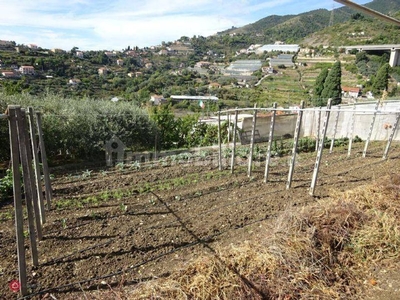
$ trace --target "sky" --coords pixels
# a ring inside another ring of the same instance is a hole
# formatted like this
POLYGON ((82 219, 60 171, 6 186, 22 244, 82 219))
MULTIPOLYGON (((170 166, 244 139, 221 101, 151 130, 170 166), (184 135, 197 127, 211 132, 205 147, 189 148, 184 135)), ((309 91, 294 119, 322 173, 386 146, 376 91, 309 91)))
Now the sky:
MULTIPOLYGON (((297 14, 321 8, 330 10, 343 6, 332 0, 269 0, 265 1, 253 0, 81 0, 22 0, 16 1, 0 0, 1 13, 0 22, 0 40, 14 41, 18 44, 35 44, 39 47, 48 49, 57 48, 69 50, 76 46, 81 50, 121 50, 130 47, 148 47, 161 44, 162 41, 168 42, 176 40, 183 36, 191 37, 200 35, 205 37, 230 28, 243 26, 257 21, 270 15, 280 15, 297 14)), ((365 4, 372 0, 352 0, 356 3, 365 4)))

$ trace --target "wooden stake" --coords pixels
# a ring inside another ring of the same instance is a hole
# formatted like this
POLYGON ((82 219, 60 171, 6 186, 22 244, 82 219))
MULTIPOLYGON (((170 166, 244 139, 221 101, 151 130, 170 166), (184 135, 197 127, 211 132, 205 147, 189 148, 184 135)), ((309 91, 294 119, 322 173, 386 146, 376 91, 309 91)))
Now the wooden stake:
POLYGON ((328 125, 330 113, 331 105, 331 99, 329 99, 328 102, 326 110, 324 123, 317 153, 316 163, 315 163, 313 175, 311 185, 309 192, 310 195, 314 195, 315 188, 318 175, 319 168, 322 157, 323 148, 324 146, 324 142, 326 134, 326 130, 328 125))
POLYGON ((349 141, 348 152, 347 157, 350 157, 351 153, 353 138, 354 129, 355 123, 355 118, 356 106, 354 103, 353 107, 353 111, 351 125, 349 141))
POLYGON ((19 167, 20 163, 19 159, 20 155, 18 144, 18 133, 16 115, 16 106, 8 106, 9 124, 9 133, 10 141, 11 155, 13 178, 13 192, 14 196, 15 218, 16 239, 17 245, 18 268, 19 272, 20 291, 23 297, 28 294, 27 289, 26 261, 24 239, 23 211, 21 189, 21 176, 19 167))
POLYGON ((234 170, 235 161, 236 147, 236 133, 237 129, 238 115, 238 111, 236 108, 235 113, 234 125, 233 134, 233 146, 231 160, 231 174, 233 174, 234 170))
POLYGON ((268 179, 269 173, 269 166, 271 157, 271 153, 272 145, 274 137, 274 130, 275 124, 276 114, 277 102, 273 103, 273 107, 272 111, 270 128, 268 146, 266 158, 266 163, 264 177, 264 182, 266 183, 268 179))
POLYGON ((340 111, 340 106, 337 106, 337 112, 335 121, 334 130, 333 136, 331 142, 330 149, 329 153, 332 153, 333 149, 336 136, 338 123, 339 119, 340 111))
POLYGON ((252 173, 252 165, 254 148, 255 140, 256 123, 257 115, 257 108, 256 110, 257 104, 255 104, 254 107, 253 117, 252 124, 252 132, 250 145, 248 163, 248 177, 250 177, 252 173))
POLYGON ((394 136, 398 126, 400 118, 400 113, 397 113, 396 115, 396 119, 389 137, 388 142, 386 147, 382 158, 385 159, 387 159, 388 153, 394 136))
POLYGON ((293 142, 292 155, 290 166, 287 183, 286 188, 288 190, 291 186, 292 180, 295 164, 297 147, 300 134, 302 118, 303 114, 304 105, 304 101, 301 101, 300 108, 297 119, 293 142))
POLYGON ((36 184, 37 195, 39 207, 41 225, 46 222, 45 215, 43 195, 41 176, 40 165, 38 150, 36 142, 36 134, 34 118, 34 112, 32 107, 28 107, 28 117, 30 132, 30 136, 33 158, 33 164, 35 176, 36 184))
POLYGON ((31 159, 30 161, 28 155, 29 144, 27 140, 27 133, 24 120, 25 116, 22 112, 21 107, 16 107, 16 116, 18 124, 18 129, 19 147, 21 159, 23 173, 24 185, 25 197, 26 201, 28 218, 29 236, 31 244, 32 261, 34 266, 38 266, 38 255, 36 238, 35 223, 34 215, 33 198, 32 183, 31 179, 33 178, 32 173, 30 170, 31 159))
POLYGON ((221 112, 219 109, 218 114, 218 163, 219 169, 221 172, 222 168, 222 153, 221 130, 221 112))
POLYGON ((365 144, 362 157, 365 158, 366 156, 367 151, 368 147, 372 134, 372 133, 374 126, 376 118, 376 117, 380 103, 380 99, 378 99, 376 104, 375 107, 373 117, 371 122, 370 127, 369 133, 366 141, 365 144))
POLYGON ((36 112, 36 117, 38 132, 40 149, 43 171, 45 186, 45 192, 47 203, 47 209, 49 210, 51 209, 52 191, 50 178, 46 152, 45 147, 42 127, 41 116, 40 112, 36 112))

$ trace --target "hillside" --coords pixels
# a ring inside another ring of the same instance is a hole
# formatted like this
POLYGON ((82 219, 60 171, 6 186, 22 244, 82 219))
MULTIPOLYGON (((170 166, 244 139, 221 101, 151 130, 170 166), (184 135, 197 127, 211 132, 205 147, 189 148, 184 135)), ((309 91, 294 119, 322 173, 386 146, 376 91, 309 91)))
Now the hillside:
MULTIPOLYGON (((272 43, 278 40, 288 43, 294 43, 305 44, 310 39, 302 40, 309 35, 321 35, 320 31, 328 28, 333 25, 342 25, 351 20, 354 16, 358 14, 358 11, 347 7, 341 7, 331 11, 324 9, 315 10, 295 15, 276 16, 276 15, 266 17, 254 23, 238 28, 227 30, 222 34, 244 34, 249 35, 257 39, 257 42, 266 43, 272 43)), ((399 1, 389 0, 375 0, 364 5, 379 12, 393 16, 400 10, 400 5, 399 1)), ((372 18, 365 15, 365 19, 372 22, 372 18)), ((325 39, 326 43, 329 45, 329 39, 325 39)))
MULTIPOLYGON (((324 9, 316 10, 296 15, 270 16, 242 27, 231 29, 210 37, 196 36, 191 38, 183 37, 177 41, 164 43, 158 47, 138 49, 124 49, 120 51, 81 51, 76 47, 68 52, 54 52, 48 49, 30 49, 24 45, 19 45, 14 42, 6 46, 2 43, 0 53, 0 90, 8 95, 27 93, 34 95, 43 95, 49 92, 65 97, 104 99, 116 98, 127 101, 131 101, 141 106, 147 106, 152 95, 161 95, 167 100, 172 95, 190 95, 195 96, 213 95, 221 99, 219 107, 242 107, 251 105, 270 106, 275 100, 282 106, 298 103, 302 100, 308 100, 316 77, 323 67, 329 67, 329 64, 315 64, 315 58, 307 62, 308 56, 301 57, 302 67, 277 68, 275 74, 256 87, 255 83, 268 74, 260 70, 250 74, 244 83, 241 77, 230 77, 223 72, 230 63, 237 60, 260 60, 264 67, 269 65, 267 59, 275 57, 280 53, 276 52, 257 54, 247 51, 251 45, 274 44, 277 40, 286 43, 297 43, 306 51, 312 51, 314 56, 320 60, 332 63, 339 55, 336 46, 364 43, 372 44, 400 43, 399 28, 358 13, 346 7, 341 7, 332 12, 324 9), (35 74, 20 74, 18 68, 25 65, 33 66, 35 74)), ((356 55, 339 58, 345 60, 345 68, 343 82, 355 84, 370 85, 372 76, 379 66, 375 64, 374 68, 363 73, 353 64, 356 55)), ((374 0, 366 6, 398 17, 400 9, 399 1, 381 0, 374 0)), ((183 101, 178 103, 173 102, 175 109, 185 113, 189 111, 203 113, 202 109, 194 102, 183 101)), ((391 70, 395 80, 400 79, 400 70, 391 70)), ((208 105, 209 111, 217 111, 218 105, 208 105)), ((398 91, 393 89, 393 96, 398 91)))

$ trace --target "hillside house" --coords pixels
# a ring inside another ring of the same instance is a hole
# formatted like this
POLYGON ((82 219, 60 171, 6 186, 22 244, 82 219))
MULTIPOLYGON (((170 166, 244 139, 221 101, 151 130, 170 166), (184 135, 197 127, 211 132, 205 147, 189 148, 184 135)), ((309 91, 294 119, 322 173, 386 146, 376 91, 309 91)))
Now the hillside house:
POLYGON ((166 102, 166 99, 161 95, 151 95, 150 101, 152 104, 153 105, 157 106, 162 104, 166 102))
POLYGON ((161 56, 168 55, 168 50, 164 49, 161 50, 157 53, 161 56))
POLYGON ((12 71, 4 71, 1 73, 3 77, 7 78, 11 78, 19 76, 14 72, 12 71))
POLYGON ((211 62, 205 61, 200 61, 196 63, 195 66, 195 67, 202 68, 208 68, 211 64, 211 62))
POLYGON ((109 51, 105 51, 104 54, 108 57, 115 57, 116 55, 116 53, 109 51))
POLYGON ((32 66, 22 66, 18 69, 21 74, 26 75, 34 75, 35 73, 34 67, 32 66))
POLYGON ((84 55, 85 54, 81 51, 77 51, 75 55, 77 55, 75 56, 81 59, 83 59, 84 55))
POLYGON ((81 83, 81 80, 79 79, 70 79, 68 82, 69 85, 75 86, 81 83))
POLYGON ((345 98, 358 98, 361 94, 361 89, 357 87, 342 87, 342 96, 345 98))
POLYGON ((65 53, 65 51, 61 49, 57 48, 54 48, 50 50, 52 52, 58 54, 56 53, 61 53, 59 54, 64 53, 65 53))
POLYGON ((116 63, 117 63, 118 66, 122 66, 124 62, 122 59, 117 59, 116 63))
POLYGON ((107 69, 108 68, 102 67, 98 69, 98 74, 101 76, 106 76, 108 72, 107 69))
POLYGON ((37 50, 38 48, 39 47, 35 44, 29 44, 27 45, 29 49, 33 50, 37 50))
POLYGON ((211 82, 208 87, 210 89, 219 89, 221 88, 221 84, 217 82, 211 82))

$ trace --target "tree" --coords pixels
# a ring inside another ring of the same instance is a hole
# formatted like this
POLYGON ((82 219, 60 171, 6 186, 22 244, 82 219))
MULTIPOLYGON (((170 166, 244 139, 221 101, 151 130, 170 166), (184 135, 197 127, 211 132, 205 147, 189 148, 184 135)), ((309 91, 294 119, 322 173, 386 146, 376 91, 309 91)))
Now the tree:
POLYGON ((157 148, 162 150, 174 148, 178 144, 179 140, 179 136, 178 125, 171 108, 170 105, 163 105, 159 106, 154 106, 151 111, 150 117, 155 123, 157 127, 158 131, 157 144, 158 142, 157 148))
POLYGON ((380 94, 383 92, 381 91, 387 90, 388 86, 388 82, 390 66, 388 63, 386 63, 382 65, 378 71, 375 79, 372 86, 372 90, 374 94, 380 94))
POLYGON ((326 105, 329 98, 332 98, 333 103, 331 104, 336 105, 341 103, 341 65, 340 61, 336 61, 338 62, 335 62, 332 68, 329 72, 324 83, 324 88, 321 94, 323 105, 326 105))
POLYGON ((329 72, 328 68, 324 68, 317 77, 315 82, 314 89, 314 94, 315 98, 314 105, 316 106, 320 106, 319 103, 317 103, 321 97, 322 92, 324 88, 324 84, 329 72))

